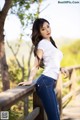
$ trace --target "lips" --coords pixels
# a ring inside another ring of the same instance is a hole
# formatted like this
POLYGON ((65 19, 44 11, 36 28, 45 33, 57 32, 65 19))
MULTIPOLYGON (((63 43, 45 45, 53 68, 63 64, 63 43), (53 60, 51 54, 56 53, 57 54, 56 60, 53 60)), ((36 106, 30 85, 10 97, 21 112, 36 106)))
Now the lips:
POLYGON ((50 35, 50 33, 46 34, 49 35, 50 35))

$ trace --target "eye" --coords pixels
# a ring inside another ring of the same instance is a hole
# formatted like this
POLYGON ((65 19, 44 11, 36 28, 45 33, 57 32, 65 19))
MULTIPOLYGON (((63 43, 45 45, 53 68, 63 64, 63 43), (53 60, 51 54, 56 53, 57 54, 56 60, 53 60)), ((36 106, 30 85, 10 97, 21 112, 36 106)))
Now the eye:
POLYGON ((43 28, 40 30, 44 31, 46 29, 43 28))

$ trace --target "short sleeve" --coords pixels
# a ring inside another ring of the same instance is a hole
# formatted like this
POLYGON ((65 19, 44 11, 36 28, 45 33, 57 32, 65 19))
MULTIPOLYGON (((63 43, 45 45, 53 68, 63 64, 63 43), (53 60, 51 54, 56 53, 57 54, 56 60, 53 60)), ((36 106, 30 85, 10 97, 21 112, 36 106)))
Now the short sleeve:
POLYGON ((44 53, 45 48, 45 44, 43 40, 41 40, 38 45, 38 49, 39 49, 43 50, 44 53))

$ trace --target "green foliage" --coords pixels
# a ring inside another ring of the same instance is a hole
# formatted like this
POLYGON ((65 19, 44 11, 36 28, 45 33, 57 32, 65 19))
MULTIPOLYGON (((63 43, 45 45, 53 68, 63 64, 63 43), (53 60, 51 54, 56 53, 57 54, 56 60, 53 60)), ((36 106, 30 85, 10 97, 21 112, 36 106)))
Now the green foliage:
POLYGON ((12 2, 11 13, 16 14, 19 18, 22 24, 22 26, 28 26, 29 22, 31 24, 34 19, 38 17, 39 13, 38 12, 38 4, 42 2, 42 0, 13 0, 12 2))
MULTIPOLYGON (((22 76, 22 72, 21 68, 19 68, 15 60, 14 59, 10 61, 8 65, 9 65, 9 78, 11 82, 15 82, 17 85, 19 82, 26 81, 28 77, 28 68, 26 64, 23 69, 24 69, 24 76, 22 76)), ((37 73, 34 79, 36 79, 38 76, 39 78, 39 76, 42 72, 44 70, 40 68, 37 73)))
POLYGON ((79 40, 77 41, 76 41, 69 45, 65 46, 62 47, 63 57, 63 59, 61 63, 61 66, 68 66, 79 65, 80 63, 80 40, 79 40))
POLYGON ((20 33, 24 36, 25 35, 25 36, 29 36, 30 35, 26 33, 28 32, 25 33, 24 30, 29 28, 30 31, 32 29, 32 25, 34 20, 39 17, 40 9, 40 5, 42 1, 45 1, 43 0, 12 0, 12 5, 10 11, 11 13, 17 15, 21 23, 22 27, 22 33, 20 33))
POLYGON ((9 119, 12 120, 18 120, 19 116, 15 111, 10 111, 9 114, 9 119))
POLYGON ((22 117, 24 112, 23 113, 24 107, 24 103, 21 101, 18 102, 14 105, 12 106, 9 112, 9 119, 12 120, 19 120, 20 117, 22 117))
POLYGON ((27 68, 24 67, 23 70, 24 68, 24 76, 22 75, 23 73, 21 68, 19 67, 14 59, 13 59, 9 62, 8 66, 9 64, 9 77, 10 81, 17 83, 21 82, 22 81, 27 80, 27 68))

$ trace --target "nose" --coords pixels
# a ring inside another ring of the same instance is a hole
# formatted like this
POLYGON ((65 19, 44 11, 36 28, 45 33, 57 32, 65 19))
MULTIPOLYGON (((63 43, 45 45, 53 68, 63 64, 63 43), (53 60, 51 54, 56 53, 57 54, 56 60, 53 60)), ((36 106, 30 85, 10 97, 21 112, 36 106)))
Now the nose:
POLYGON ((47 28, 46 31, 49 32, 49 28, 47 28))

